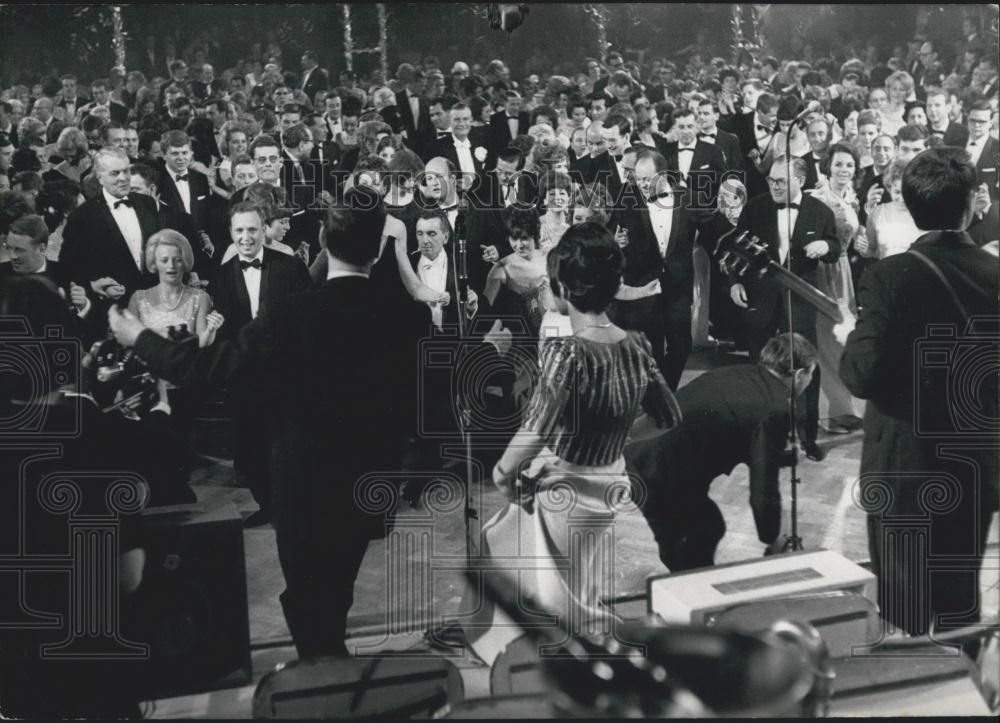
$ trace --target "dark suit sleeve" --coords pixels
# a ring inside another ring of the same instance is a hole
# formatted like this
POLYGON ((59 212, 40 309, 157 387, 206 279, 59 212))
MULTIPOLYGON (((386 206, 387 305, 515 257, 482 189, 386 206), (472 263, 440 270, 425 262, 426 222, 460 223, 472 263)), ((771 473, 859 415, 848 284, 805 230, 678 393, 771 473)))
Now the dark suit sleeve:
POLYGON ((879 271, 880 264, 876 264, 865 271, 859 283, 857 301, 860 311, 856 326, 848 338, 840 363, 840 378, 855 397, 869 400, 887 382, 886 374, 893 375, 893 369, 883 370, 890 316, 891 291, 879 271))
POLYGON ((758 534, 758 539, 765 544, 770 544, 776 540, 780 532, 782 503, 778 475, 788 421, 776 415, 766 420, 756 429, 751 441, 750 458, 748 463, 749 471, 750 504, 758 534))
POLYGON ((60 250, 59 261, 67 278, 86 288, 89 280, 84 253, 87 245, 85 240, 86 222, 82 218, 82 213, 71 213, 68 218, 63 233, 63 243, 60 250))
POLYGON ((295 258, 296 263, 291 268, 291 281, 290 288, 293 293, 297 293, 306 290, 312 286, 312 280, 309 273, 309 270, 299 259, 295 258))
POLYGON ((819 259, 826 263, 835 263, 840 258, 842 246, 837 236, 835 222, 833 212, 824 205, 820 217, 821 221, 820 226, 817 230, 819 239, 827 241, 829 248, 829 252, 819 259))
POLYGON ((266 368, 276 362, 278 346, 273 331, 275 326, 266 308, 262 308, 258 317, 244 327, 234 339, 217 342, 211 346, 200 348, 195 344, 176 342, 163 338, 149 330, 143 331, 136 341, 135 352, 148 366, 153 374, 181 386, 225 386, 243 370, 251 367, 266 368))

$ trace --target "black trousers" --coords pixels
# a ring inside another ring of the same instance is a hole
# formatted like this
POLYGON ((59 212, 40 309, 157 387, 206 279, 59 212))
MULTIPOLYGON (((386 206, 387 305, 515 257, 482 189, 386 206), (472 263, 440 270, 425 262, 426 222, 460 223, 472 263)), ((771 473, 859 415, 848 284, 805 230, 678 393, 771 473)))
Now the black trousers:
POLYGON ((279 559, 287 587, 280 596, 281 605, 298 654, 302 659, 325 655, 348 655, 345 643, 348 614, 354 600, 354 585, 368 547, 369 537, 349 525, 332 520, 322 539, 305 540, 290 530, 277 529, 279 559))
POLYGON ((665 303, 656 297, 626 302, 615 302, 610 309, 610 318, 623 329, 643 331, 652 346, 653 353, 667 384, 673 392, 677 390, 680 379, 693 345, 691 333, 691 299, 683 298, 665 303))
POLYGON ((719 508, 708 494, 710 480, 692 480, 686 477, 678 479, 668 487, 648 489, 641 509, 657 543, 659 556, 664 565, 672 572, 687 570, 714 565, 714 554, 726 531, 725 521, 719 508))
MULTIPOLYGON (((810 383, 801 398, 804 402, 804 410, 797 407, 797 415, 800 421, 801 438, 805 442, 815 442, 818 436, 820 384, 820 369, 817 364, 810 383)), ((773 336, 788 332, 788 327, 783 307, 780 304, 772 324, 765 326, 747 325, 747 341, 749 356, 755 363, 759 360, 761 350, 773 336)), ((817 343, 815 326, 806 326, 794 328, 794 332, 804 337, 815 347, 817 343)))
POLYGON ((253 401, 259 397, 240 386, 234 386, 230 391, 227 405, 232 419, 234 470, 239 473, 263 513, 269 513, 271 509, 271 487, 268 452, 272 440, 266 419, 253 401))

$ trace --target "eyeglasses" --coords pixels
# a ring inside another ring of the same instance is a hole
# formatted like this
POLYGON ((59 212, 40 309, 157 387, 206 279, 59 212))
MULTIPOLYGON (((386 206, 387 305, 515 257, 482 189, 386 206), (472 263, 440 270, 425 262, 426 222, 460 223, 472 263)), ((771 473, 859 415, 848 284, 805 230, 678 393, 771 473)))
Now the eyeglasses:
POLYGON ((779 188, 787 186, 787 180, 782 178, 777 178, 767 177, 767 183, 771 186, 779 188))
POLYGON ((263 157, 263 156, 254 158, 255 162, 262 163, 266 162, 269 163, 275 163, 279 161, 280 157, 275 155, 276 156, 271 156, 263 157))

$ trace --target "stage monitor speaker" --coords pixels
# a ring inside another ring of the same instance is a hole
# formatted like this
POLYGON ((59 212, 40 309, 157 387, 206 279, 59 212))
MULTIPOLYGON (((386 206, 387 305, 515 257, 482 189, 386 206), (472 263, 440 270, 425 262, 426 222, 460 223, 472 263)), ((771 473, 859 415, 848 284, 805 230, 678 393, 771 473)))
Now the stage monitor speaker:
POLYGON ((151 646, 151 656, 142 675, 141 693, 146 700, 209 690, 235 676, 237 685, 252 681, 243 527, 241 515, 232 504, 210 511, 197 504, 149 509, 143 513, 146 559, 143 582, 135 594, 134 615, 142 640, 151 646))
POLYGON ((786 554, 672 574, 651 577, 647 579, 649 613, 659 615, 666 623, 708 625, 712 617, 740 605, 776 599, 842 591, 858 595, 873 603, 876 599, 876 580, 872 573, 834 551, 812 551, 786 554))

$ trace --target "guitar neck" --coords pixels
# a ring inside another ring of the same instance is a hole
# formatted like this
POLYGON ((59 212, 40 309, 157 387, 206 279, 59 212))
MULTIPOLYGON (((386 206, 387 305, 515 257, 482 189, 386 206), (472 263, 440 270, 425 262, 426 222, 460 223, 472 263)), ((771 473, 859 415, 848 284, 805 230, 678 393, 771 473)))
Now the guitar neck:
POLYGON ((835 322, 840 322, 843 318, 837 302, 795 274, 785 268, 773 260, 769 260, 765 271, 772 276, 779 285, 788 290, 813 307, 818 311, 835 322))

